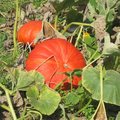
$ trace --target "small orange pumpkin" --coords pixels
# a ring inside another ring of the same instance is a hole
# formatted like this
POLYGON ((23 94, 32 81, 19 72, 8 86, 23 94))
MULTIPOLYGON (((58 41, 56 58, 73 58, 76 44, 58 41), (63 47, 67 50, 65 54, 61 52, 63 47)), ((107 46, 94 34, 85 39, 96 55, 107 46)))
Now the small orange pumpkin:
POLYGON ((34 41, 42 30, 42 21, 38 20, 40 21, 30 21, 26 23, 18 30, 17 34, 17 38, 18 42, 21 42, 25 44, 31 44, 33 47, 35 45, 34 41))

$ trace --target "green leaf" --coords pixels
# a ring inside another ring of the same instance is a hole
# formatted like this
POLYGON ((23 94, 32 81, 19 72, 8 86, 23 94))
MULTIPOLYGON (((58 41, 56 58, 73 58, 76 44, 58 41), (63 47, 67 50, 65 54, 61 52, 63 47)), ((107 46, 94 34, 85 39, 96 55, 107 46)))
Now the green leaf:
POLYGON ((31 86, 27 91, 27 96, 29 96, 29 97, 37 100, 39 96, 39 91, 37 87, 35 86, 31 86))
POLYGON ((105 37, 105 41, 103 51, 103 55, 109 56, 110 55, 120 55, 120 51, 117 45, 111 42, 110 41, 110 37, 108 33, 105 37))
MULTIPOLYGON (((103 98, 104 102, 120 106, 120 99, 119 101, 120 95, 120 73, 117 72, 113 70, 107 70, 105 76, 104 74, 103 89, 103 98)), ((99 71, 96 70, 98 69, 92 68, 87 68, 89 69, 84 69, 83 74, 83 78, 82 83, 85 88, 92 94, 92 98, 98 100, 100 100, 100 75, 99 71)))
POLYGON ((107 22, 112 22, 114 20, 115 16, 115 10, 113 9, 111 9, 108 13, 106 17, 107 17, 106 20, 107 18, 107 22))
POLYGON ((31 87, 33 88, 28 89, 27 94, 28 97, 32 106, 37 110, 41 112, 41 113, 46 115, 50 115, 55 112, 55 111, 58 107, 59 103, 61 99, 60 94, 55 91, 51 89, 46 86, 43 86, 43 88, 41 90, 39 95, 38 96, 38 91, 36 87, 31 87), (35 95, 33 95, 34 93, 35 91, 35 95), (31 92, 32 94, 32 95, 30 94, 31 92))
POLYGON ((94 15, 96 12, 95 8, 96 10, 96 4, 97 6, 96 0, 89 0, 88 6, 88 10, 89 9, 91 14, 94 15))
POLYGON ((43 76, 39 73, 33 70, 34 71, 28 71, 30 72, 24 71, 19 71, 19 74, 16 87, 18 89, 23 89, 27 87, 30 87, 28 86, 35 82, 38 82, 36 83, 42 86, 44 84, 44 80, 43 76))
POLYGON ((82 71, 83 70, 77 69, 73 70, 75 71, 65 72, 65 76, 66 75, 69 77, 76 76, 81 77, 82 71))
POLYGON ((95 91, 99 86, 99 84, 96 85, 96 83, 99 83, 100 78, 99 74, 99 70, 98 72, 95 68, 89 68, 84 70, 83 71, 83 75, 82 73, 83 77, 82 75, 83 78, 82 83, 85 88, 91 93, 94 93, 94 89, 95 91))
POLYGON ((120 55, 120 51, 118 47, 118 46, 113 43, 109 43, 105 45, 103 49, 103 55, 109 56, 110 55, 120 55))
MULTIPOLYGON (((85 35, 84 41, 86 45, 86 47, 88 54, 89 58, 95 53, 98 48, 96 38, 95 37, 91 37, 90 35, 86 36, 85 35)), ((100 54, 98 51, 95 56, 94 55, 93 59, 97 58, 100 54)))
POLYGON ((96 7, 96 11, 98 11, 99 15, 106 15, 106 14, 105 1, 103 0, 96 0, 97 4, 96 7))
POLYGON ((79 97, 75 92, 71 92, 67 94, 64 99, 65 99, 65 105, 67 106, 71 106, 76 105, 79 101, 79 97))
POLYGON ((81 77, 82 73, 82 70, 78 69, 76 69, 73 71, 73 75, 80 77, 81 77))

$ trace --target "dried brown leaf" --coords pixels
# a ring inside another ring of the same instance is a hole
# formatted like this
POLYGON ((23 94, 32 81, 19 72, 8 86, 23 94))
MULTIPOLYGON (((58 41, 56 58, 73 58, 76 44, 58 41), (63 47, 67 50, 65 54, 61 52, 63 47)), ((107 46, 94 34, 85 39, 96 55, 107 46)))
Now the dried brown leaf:
POLYGON ((100 102, 97 109, 96 114, 95 112, 94 116, 92 120, 107 120, 107 117, 105 108, 104 103, 100 101, 100 102))
POLYGON ((49 2, 48 2, 42 6, 41 11, 43 14, 44 14, 49 11, 53 13, 57 12, 56 11, 52 4, 49 2))
POLYGON ((24 63, 26 59, 25 54, 25 52, 23 51, 18 58, 15 65, 13 66, 16 67, 19 69, 24 69, 24 63))
POLYGON ((47 22, 44 22, 43 25, 43 33, 46 39, 47 38, 61 38, 66 39, 65 36, 64 36, 59 32, 52 27, 52 25, 47 22))
POLYGON ((5 95, 4 96, 0 96, 0 104, 2 104, 8 101, 7 100, 7 99, 5 95))
POLYGON ((16 92, 15 96, 13 98, 14 103, 16 107, 20 107, 23 106, 24 103, 21 95, 20 92, 16 92))
POLYGON ((13 40, 9 39, 11 40, 7 40, 5 41, 3 47, 4 45, 5 50, 10 50, 13 46, 13 40))
POLYGON ((39 40, 41 42, 48 39, 53 38, 59 38, 66 39, 66 37, 62 35, 62 34, 52 27, 52 26, 49 22, 43 21, 42 31, 39 32, 37 36, 34 40, 34 44, 36 44, 39 40))
POLYGON ((40 9, 40 12, 43 17, 43 20, 51 22, 53 19, 56 11, 52 4, 49 2, 47 2, 47 3, 43 5, 40 9))
POLYGON ((106 24, 105 17, 103 16, 98 16, 94 22, 93 21, 92 25, 95 29, 95 35, 98 41, 99 39, 100 41, 104 38, 106 31, 105 32, 106 24))

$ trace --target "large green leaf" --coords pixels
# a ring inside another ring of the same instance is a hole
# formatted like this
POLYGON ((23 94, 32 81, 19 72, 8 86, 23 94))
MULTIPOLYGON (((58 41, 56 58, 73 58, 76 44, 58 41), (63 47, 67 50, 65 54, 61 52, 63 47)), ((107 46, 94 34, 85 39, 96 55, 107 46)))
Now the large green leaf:
POLYGON ((55 112, 55 111, 58 107, 59 103, 61 99, 60 94, 55 91, 51 89, 44 85, 40 92, 39 91, 37 87, 34 86, 28 89, 27 94, 28 97, 32 106, 37 110, 41 112, 41 113, 46 115, 50 115, 55 112), (39 94, 37 93, 39 92, 39 94))
POLYGON ((34 71, 28 71, 30 72, 24 71, 18 71, 18 75, 19 73, 16 87, 18 89, 22 89, 29 86, 30 85, 35 82, 37 83, 35 84, 39 84, 39 86, 44 84, 44 77, 39 73, 33 70, 34 71))
MULTIPOLYGON (((120 106, 120 73, 117 72, 113 70, 107 70, 105 76, 104 74, 103 89, 103 98, 104 102, 117 105, 120 106)), ((85 88, 92 94, 92 98, 98 100, 100 100, 100 74, 98 70, 94 68, 90 68, 83 70, 83 78, 82 83, 85 88)))
POLYGON ((99 75, 99 71, 97 71, 97 70, 93 68, 88 68, 90 69, 83 70, 83 75, 82 73, 83 77, 82 75, 83 78, 82 83, 85 88, 91 93, 94 93, 95 91, 99 86, 99 84, 96 85, 96 83, 99 83, 100 76, 99 75))

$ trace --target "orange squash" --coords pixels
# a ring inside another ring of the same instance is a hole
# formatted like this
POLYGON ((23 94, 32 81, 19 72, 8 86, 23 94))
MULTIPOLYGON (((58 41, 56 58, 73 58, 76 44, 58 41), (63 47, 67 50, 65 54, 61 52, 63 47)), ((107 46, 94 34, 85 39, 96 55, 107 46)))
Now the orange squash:
MULTIPOLYGON (((58 38, 53 38, 55 39, 51 39, 41 42, 43 43, 38 43, 35 47, 31 52, 28 57, 27 61, 26 62, 26 70, 30 71, 31 70, 36 70, 42 74, 44 74, 43 75, 45 79, 45 83, 50 87, 54 89, 55 87, 63 81, 64 84, 62 85, 65 87, 70 84, 70 78, 63 73, 68 72, 75 70, 76 69, 82 69, 86 64, 85 60, 81 52, 70 43, 64 39, 58 38)), ((73 86, 77 87, 79 82, 81 79, 81 77, 75 76, 73 76, 73 78, 72 82, 73 86)), ((65 89, 67 89, 66 87, 65 89)))
POLYGON ((36 45, 34 43, 34 41, 39 34, 42 30, 42 21, 38 20, 40 21, 30 21, 26 23, 18 30, 17 34, 17 38, 18 42, 21 42, 25 44, 31 44, 32 46, 36 45))

